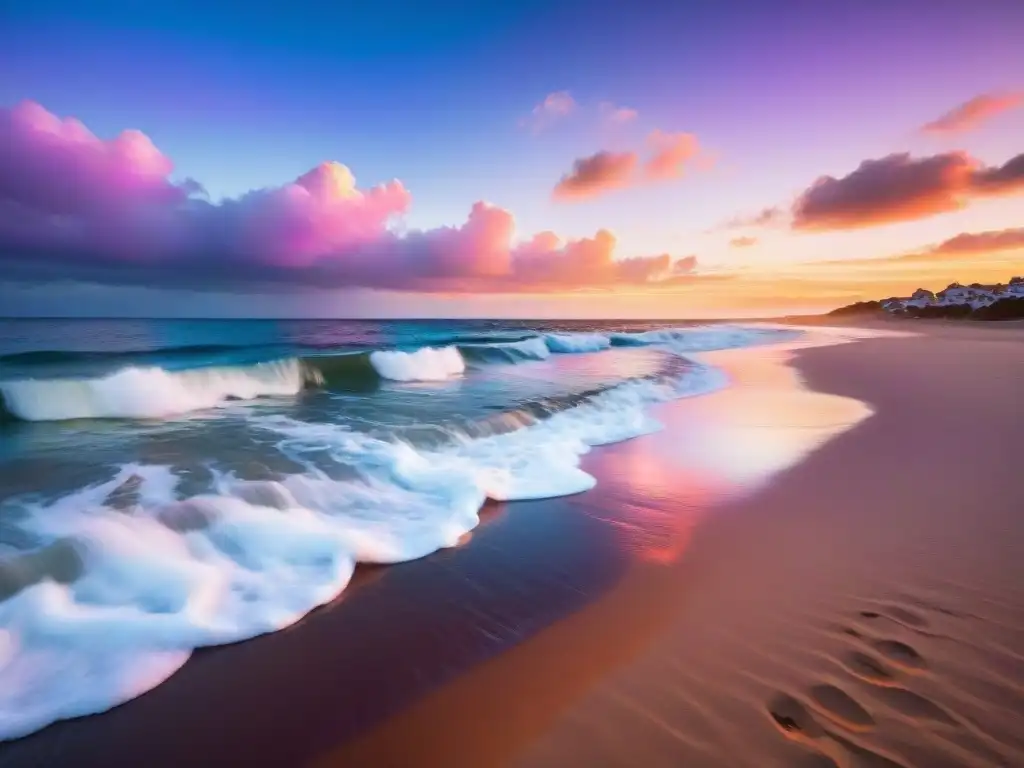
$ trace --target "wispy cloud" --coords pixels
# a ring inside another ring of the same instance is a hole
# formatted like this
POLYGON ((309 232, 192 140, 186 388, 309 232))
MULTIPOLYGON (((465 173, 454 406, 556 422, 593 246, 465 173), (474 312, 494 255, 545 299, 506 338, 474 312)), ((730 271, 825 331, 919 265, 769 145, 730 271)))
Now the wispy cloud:
POLYGON ((600 151, 592 155, 576 159, 570 172, 562 176, 553 191, 554 198, 567 201, 593 198, 615 190, 652 182, 662 182, 681 178, 687 169, 689 163, 697 157, 700 151, 698 140, 694 135, 681 132, 671 133, 655 130, 647 137, 648 157, 642 161, 639 153, 631 151, 624 152, 600 151))
POLYGON ((632 108, 621 106, 616 106, 613 102, 605 101, 601 101, 598 106, 599 112, 604 122, 613 125, 621 125, 635 121, 639 115, 638 111, 632 108))
POLYGON ((1024 92, 1008 92, 981 94, 955 107, 935 120, 924 125, 921 130, 925 133, 936 134, 956 134, 968 132, 977 128, 982 124, 1002 113, 1021 107, 1024 103, 1024 92))
POLYGON ((730 247, 735 248, 748 248, 754 246, 759 242, 757 238, 748 236, 741 236, 730 240, 729 243, 730 247))
POLYGON ((767 207, 754 214, 746 215, 740 215, 726 221, 720 228, 727 230, 743 229, 753 227, 766 227, 778 224, 784 221, 785 217, 785 212, 781 207, 775 206, 767 207))
POLYGON ((557 91, 549 94, 533 108, 529 116, 520 119, 520 125, 534 133, 539 133, 573 113, 577 108, 577 103, 568 91, 557 91))

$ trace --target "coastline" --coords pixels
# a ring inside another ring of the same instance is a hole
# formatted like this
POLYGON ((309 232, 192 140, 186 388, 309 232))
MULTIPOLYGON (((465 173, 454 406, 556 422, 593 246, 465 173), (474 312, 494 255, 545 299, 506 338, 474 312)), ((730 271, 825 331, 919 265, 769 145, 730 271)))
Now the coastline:
MULTIPOLYGON (((878 747, 836 725, 841 738, 785 739, 764 709, 775 688, 807 700, 793 666, 815 679, 837 679, 834 647, 852 637, 835 628, 866 609, 933 663, 928 634, 954 616, 901 603, 903 622, 884 619, 895 574, 934 573, 966 535, 963 504, 984 505, 985 546, 974 546, 975 559, 998 551, 989 566, 1023 575, 1002 559, 1022 537, 1006 517, 1024 495, 997 446, 1020 432, 1012 400, 1023 373, 1020 352, 1006 353, 1013 333, 964 340, 934 331, 914 338, 876 339, 797 352, 792 364, 814 390, 869 401, 877 414, 828 443, 763 487, 736 476, 717 482, 707 469, 682 471, 698 455, 660 457, 701 411, 724 410, 786 366, 748 364, 774 354, 729 354, 749 363, 732 371, 740 380, 724 393, 675 402, 660 408, 666 431, 593 451, 583 466, 599 478, 598 490, 565 499, 494 506, 466 546, 389 569, 362 569, 358 586, 291 629, 231 647, 201 652, 160 688, 104 715, 59 724, 0 749, 0 760, 57 764, 73 755, 76 765, 283 763, 406 765, 561 764, 598 753, 610 764, 679 764, 779 764, 860 749, 911 759, 887 741, 878 747), (783 653, 761 652, 735 639, 760 637, 766 648, 794 649, 799 665, 783 653), (949 526, 933 531, 926 514, 938 511, 949 526), (866 566, 867 553, 893 568, 866 566), (928 628, 915 627, 909 616, 927 616, 928 628), (922 532, 934 549, 917 548, 922 532), (743 742, 746 755, 724 751, 743 742), (973 408, 956 407, 966 393, 973 408), (992 375, 976 375, 983 362, 992 375), (948 365, 961 354, 963 367, 948 365)), ((799 442, 810 426, 783 399, 740 411, 735 423, 799 442)), ((744 456, 748 466, 771 458, 778 440, 744 456)), ((963 707, 938 703, 941 685, 922 674, 935 688, 926 699, 959 715, 963 707)), ((871 734, 890 736, 880 714, 871 734)), ((983 739, 972 754, 998 749, 983 739)), ((1024 639, 1013 628, 1005 645, 1024 639)))

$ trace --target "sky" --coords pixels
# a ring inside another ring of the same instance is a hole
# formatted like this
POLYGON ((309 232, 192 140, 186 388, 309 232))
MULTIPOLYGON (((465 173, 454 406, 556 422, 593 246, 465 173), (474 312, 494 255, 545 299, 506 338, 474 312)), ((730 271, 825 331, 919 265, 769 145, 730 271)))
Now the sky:
POLYGON ((1024 269, 1024 5, 1018 0, 715 0, 618 2, 566 0, 237 3, 184 0, 6 0, 0 11, 0 314, 17 316, 444 317, 748 317, 808 312, 960 282, 1004 282, 1024 269))

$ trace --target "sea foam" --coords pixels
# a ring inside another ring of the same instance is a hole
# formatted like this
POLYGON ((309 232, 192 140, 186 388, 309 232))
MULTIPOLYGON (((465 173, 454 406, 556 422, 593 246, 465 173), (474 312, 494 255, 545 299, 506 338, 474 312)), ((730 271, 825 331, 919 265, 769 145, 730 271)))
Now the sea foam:
POLYGON ((59 542, 81 562, 80 572, 58 581, 47 571, 25 575, 11 560, 0 564, 0 588, 15 590, 0 606, 0 740, 19 737, 60 719, 102 711, 157 686, 184 663, 194 648, 237 641, 292 625, 312 609, 333 599, 347 586, 356 562, 393 563, 414 559, 455 544, 478 523, 479 510, 487 498, 508 501, 567 495, 591 489, 597 480, 579 467, 580 457, 593 446, 624 440, 662 428, 646 411, 651 404, 715 389, 727 383, 719 370, 695 364, 678 380, 635 380, 606 391, 581 404, 513 432, 477 439, 456 433, 445 447, 425 452, 398 440, 386 440, 330 423, 307 423, 281 416, 251 417, 252 426, 278 436, 278 449, 305 469, 274 481, 242 481, 229 474, 218 474, 207 492, 181 499, 172 467, 125 465, 113 479, 49 502, 27 499, 9 503, 26 532, 44 548, 59 542), (333 465, 356 470, 338 480, 333 465))
POLYGON ((401 382, 443 380, 464 373, 465 363, 458 349, 453 346, 439 348, 425 347, 412 352, 396 351, 375 351, 370 354, 370 363, 383 378, 401 382))
POLYGON ((83 418, 161 418, 214 407, 228 400, 247 400, 263 396, 295 395, 303 388, 303 375, 298 361, 293 359, 243 366, 202 368, 180 371, 169 371, 156 367, 127 367, 103 377, 87 379, 31 379, 0 382, 0 391, 7 411, 18 418, 29 421, 55 421, 83 418))
POLYGON ((167 418, 219 406, 229 401, 275 396, 294 396, 307 387, 345 386, 347 380, 384 380, 401 383, 443 381, 463 375, 466 365, 463 354, 476 364, 508 364, 544 360, 552 354, 595 353, 613 346, 660 345, 678 353, 707 351, 781 340, 794 333, 780 328, 716 326, 659 329, 640 333, 548 333, 512 342, 464 343, 459 346, 425 347, 411 351, 389 350, 283 359, 261 363, 174 370, 151 366, 128 366, 104 376, 92 378, 27 379, 0 381, 0 414, 27 421, 53 421, 101 418, 134 419, 167 418))

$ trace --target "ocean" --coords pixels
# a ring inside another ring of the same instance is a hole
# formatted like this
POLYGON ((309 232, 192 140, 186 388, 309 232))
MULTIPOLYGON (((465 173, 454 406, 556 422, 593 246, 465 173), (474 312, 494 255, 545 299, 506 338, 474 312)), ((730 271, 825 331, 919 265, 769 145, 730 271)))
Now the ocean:
POLYGON ((67 717, 102 711, 155 687, 182 666, 195 648, 230 643, 286 627, 343 592, 357 563, 398 564, 456 544, 475 527, 484 502, 546 498, 588 491, 597 481, 578 466, 585 451, 661 429, 648 411, 653 404, 708 393, 729 384, 723 372, 699 360, 701 352, 791 340, 799 332, 762 325, 559 321, 38 320, 0 320, 0 739, 16 738, 67 717))

